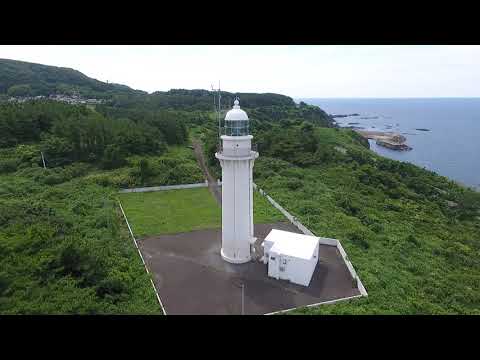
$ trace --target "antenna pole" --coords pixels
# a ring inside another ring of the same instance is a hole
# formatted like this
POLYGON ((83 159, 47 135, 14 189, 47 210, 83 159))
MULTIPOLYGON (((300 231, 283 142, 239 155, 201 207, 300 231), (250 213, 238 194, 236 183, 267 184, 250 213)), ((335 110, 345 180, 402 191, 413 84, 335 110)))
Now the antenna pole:
POLYGON ((220 116, 221 106, 221 98, 220 85, 220 81, 219 79, 218 96, 219 94, 218 109, 218 117, 219 135, 219 141, 220 143, 221 129, 221 119, 220 121, 221 115, 220 116))
POLYGON ((218 129, 218 143, 219 149, 221 146, 221 118, 220 114, 221 110, 221 96, 220 83, 220 79, 218 89, 214 89, 213 84, 212 87, 212 91, 214 95, 214 108, 217 113, 218 129), (218 107, 215 101, 215 90, 218 94, 218 107))

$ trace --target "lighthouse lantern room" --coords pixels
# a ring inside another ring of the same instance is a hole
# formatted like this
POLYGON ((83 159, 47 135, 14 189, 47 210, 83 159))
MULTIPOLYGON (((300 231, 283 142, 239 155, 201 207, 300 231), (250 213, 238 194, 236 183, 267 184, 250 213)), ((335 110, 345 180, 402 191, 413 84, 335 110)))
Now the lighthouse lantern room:
POLYGON ((245 111, 241 109, 237 98, 232 109, 226 113, 224 132, 221 136, 222 144, 221 150, 214 155, 220 160, 222 171, 222 240, 221 257, 228 262, 238 264, 250 261, 253 245, 256 240, 253 230, 253 171, 254 161, 259 154, 251 149, 251 143, 253 136, 249 134, 249 119, 245 111))

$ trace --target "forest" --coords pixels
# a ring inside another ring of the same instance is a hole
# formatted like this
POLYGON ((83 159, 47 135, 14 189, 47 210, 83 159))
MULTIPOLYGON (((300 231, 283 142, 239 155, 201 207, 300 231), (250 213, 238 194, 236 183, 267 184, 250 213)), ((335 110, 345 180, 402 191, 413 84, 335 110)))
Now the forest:
MULTIPOLYGON (((0 147, 4 148, 23 145, 18 151, 23 152, 19 160, 29 156, 29 151, 38 154, 37 148, 42 151, 48 164, 54 166, 66 165, 77 161, 100 164, 105 169, 115 168, 125 164, 127 156, 139 154, 160 154, 166 150, 167 145, 184 144, 187 140, 187 129, 184 122, 179 120, 175 115, 167 111, 161 111, 152 113, 147 117, 132 119, 125 117, 104 116, 99 112, 83 106, 74 106, 47 100, 29 102, 25 104, 0 104, 0 147)), ((14 163, 3 163, 3 167, 8 166, 14 170, 14 163)))

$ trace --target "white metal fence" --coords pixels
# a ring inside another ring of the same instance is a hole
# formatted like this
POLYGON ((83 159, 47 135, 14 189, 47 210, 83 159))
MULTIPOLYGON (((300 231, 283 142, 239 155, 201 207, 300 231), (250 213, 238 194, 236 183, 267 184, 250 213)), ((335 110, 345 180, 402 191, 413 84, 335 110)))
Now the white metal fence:
POLYGON ((208 181, 201 183, 190 184, 172 185, 159 186, 149 187, 143 187, 127 189, 122 189, 118 192, 120 193, 124 193, 143 192, 148 192, 163 191, 167 190, 184 189, 195 188, 208 187, 208 181))
MULTIPOLYGON (((125 213, 123 209, 122 205, 120 201, 118 201, 119 205, 120 208, 126 222, 128 229, 133 240, 135 246, 139 254, 145 269, 148 275, 149 274, 150 276, 150 273, 139 248, 136 240, 125 213)), ((167 314, 164 307, 157 290, 153 281, 151 277, 150 278, 151 284, 153 288, 156 295, 158 301, 164 314, 167 315, 167 314)))

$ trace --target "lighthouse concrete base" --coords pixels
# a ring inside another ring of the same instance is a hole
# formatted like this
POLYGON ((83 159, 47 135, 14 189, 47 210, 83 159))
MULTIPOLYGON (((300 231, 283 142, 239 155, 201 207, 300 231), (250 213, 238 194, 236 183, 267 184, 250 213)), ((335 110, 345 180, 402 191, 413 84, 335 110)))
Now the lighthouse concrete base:
MULTIPOLYGON (((219 256, 221 245, 221 229, 207 229, 175 234, 169 234, 138 239, 139 248, 151 274, 164 308, 167 314, 242 314, 242 284, 244 288, 244 314, 257 315, 355 296, 361 295, 341 255, 335 246, 319 245, 319 261, 309 286, 305 287, 285 280, 277 280, 268 276, 268 267, 261 262, 252 260, 244 264, 232 264, 224 260, 219 256)), ((256 245, 260 251, 263 240, 273 228, 293 232, 300 232, 295 226, 288 222, 265 224, 255 224, 255 234, 258 238, 256 245)))
POLYGON ((221 254, 222 259, 230 263, 235 264, 241 264, 246 263, 251 261, 251 256, 246 257, 242 258, 231 258, 225 255, 223 249, 223 247, 220 252, 221 254))

